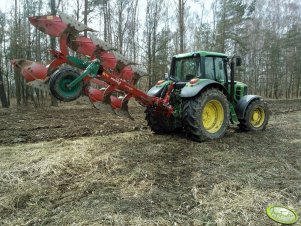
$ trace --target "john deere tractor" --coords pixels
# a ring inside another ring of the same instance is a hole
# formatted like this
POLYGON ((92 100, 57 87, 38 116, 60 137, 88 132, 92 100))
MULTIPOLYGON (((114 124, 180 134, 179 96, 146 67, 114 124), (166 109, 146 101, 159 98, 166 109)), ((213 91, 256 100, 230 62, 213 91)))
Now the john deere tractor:
POLYGON ((253 131, 264 130, 268 122, 269 112, 266 104, 258 95, 247 95, 247 85, 234 80, 234 68, 241 65, 241 59, 237 57, 229 57, 225 54, 201 51, 177 55, 173 57, 169 75, 164 79, 160 81, 146 93, 136 88, 136 84, 139 78, 145 74, 142 70, 121 54, 111 44, 92 36, 88 37, 79 33, 94 30, 63 13, 59 13, 59 16, 34 16, 29 18, 31 24, 41 31, 53 37, 59 37, 59 50, 51 50, 54 59, 46 66, 36 62, 22 59, 12 60, 12 64, 20 70, 28 85, 46 91, 50 91, 54 97, 61 101, 72 101, 82 96, 90 101, 96 108, 100 108, 104 105, 111 106, 114 113, 132 118, 128 111, 128 101, 133 98, 146 108, 146 119, 151 130, 157 133, 167 133, 176 130, 183 130, 193 139, 199 141, 219 138, 223 136, 229 126, 229 122, 238 124, 241 129, 247 131, 253 131), (77 55, 69 54, 69 49, 75 51, 77 55))
POLYGON ((225 54, 213 52, 200 51, 190 53, 180 54, 173 57, 170 72, 166 79, 158 81, 156 85, 149 90, 147 94, 155 97, 164 98, 169 89, 169 85, 173 83, 173 88, 170 94, 169 104, 174 107, 173 115, 168 116, 157 111, 156 106, 148 106, 146 110, 146 119, 150 128, 157 133, 166 133, 183 128, 189 136, 195 140, 200 141, 219 138, 223 136, 229 126, 229 121, 233 124, 238 123, 239 128, 245 131, 255 131, 264 130, 268 124, 269 112, 267 105, 260 96, 254 95, 248 95, 248 89, 247 85, 241 82, 235 81, 234 77, 235 67, 241 65, 241 57, 229 57, 225 54))

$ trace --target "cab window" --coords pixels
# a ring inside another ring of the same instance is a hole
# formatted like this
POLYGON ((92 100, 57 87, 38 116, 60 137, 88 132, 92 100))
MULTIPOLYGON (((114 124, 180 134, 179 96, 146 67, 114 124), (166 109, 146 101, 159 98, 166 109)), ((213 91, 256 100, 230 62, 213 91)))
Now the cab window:
POLYGON ((223 58, 219 57, 205 57, 205 78, 215 80, 220 82, 224 82, 226 80, 225 77, 225 71, 224 67, 223 58))
POLYGON ((187 58, 177 59, 175 65, 175 74, 174 76, 177 80, 182 81, 187 81, 200 75, 200 61, 198 57, 191 57, 187 58))
POLYGON ((212 57, 206 57, 205 60, 205 76, 208 80, 209 79, 215 80, 214 71, 214 58, 212 57))
POLYGON ((224 63, 222 58, 215 58, 215 66, 216 76, 216 80, 220 82, 224 82, 225 80, 225 74, 224 63))

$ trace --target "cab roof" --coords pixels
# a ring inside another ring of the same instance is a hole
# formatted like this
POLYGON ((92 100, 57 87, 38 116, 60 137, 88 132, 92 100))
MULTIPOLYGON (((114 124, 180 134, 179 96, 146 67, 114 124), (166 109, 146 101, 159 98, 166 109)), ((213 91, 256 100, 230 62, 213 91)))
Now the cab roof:
POLYGON ((201 56, 210 56, 225 57, 229 57, 226 54, 222 53, 215 52, 203 51, 195 51, 197 52, 192 52, 179 54, 174 56, 176 58, 180 58, 191 57, 198 54, 201 56))

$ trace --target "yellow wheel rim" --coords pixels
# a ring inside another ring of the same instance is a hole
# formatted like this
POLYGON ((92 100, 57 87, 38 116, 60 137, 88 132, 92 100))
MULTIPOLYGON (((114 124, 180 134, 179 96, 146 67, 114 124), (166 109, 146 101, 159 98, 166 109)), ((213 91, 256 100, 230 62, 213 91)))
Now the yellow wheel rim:
POLYGON ((265 113, 263 108, 262 107, 258 107, 256 108, 255 108, 251 115, 251 122, 252 126, 253 126, 257 128, 262 126, 264 122, 265 118, 265 113))
POLYGON ((207 103, 206 104, 203 110, 202 115, 202 120, 204 128, 210 133, 214 133, 218 132, 221 128, 224 121, 224 110, 221 103, 219 101, 215 100, 212 100, 207 103))

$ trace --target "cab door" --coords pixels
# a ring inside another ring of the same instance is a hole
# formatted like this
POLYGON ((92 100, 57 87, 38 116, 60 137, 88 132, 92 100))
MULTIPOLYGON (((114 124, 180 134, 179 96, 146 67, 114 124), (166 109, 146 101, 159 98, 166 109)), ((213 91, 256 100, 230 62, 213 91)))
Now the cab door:
POLYGON ((219 57, 209 56, 208 57, 204 57, 204 64, 203 78, 214 80, 222 84, 227 84, 227 78, 226 69, 226 65, 223 57, 219 57))

